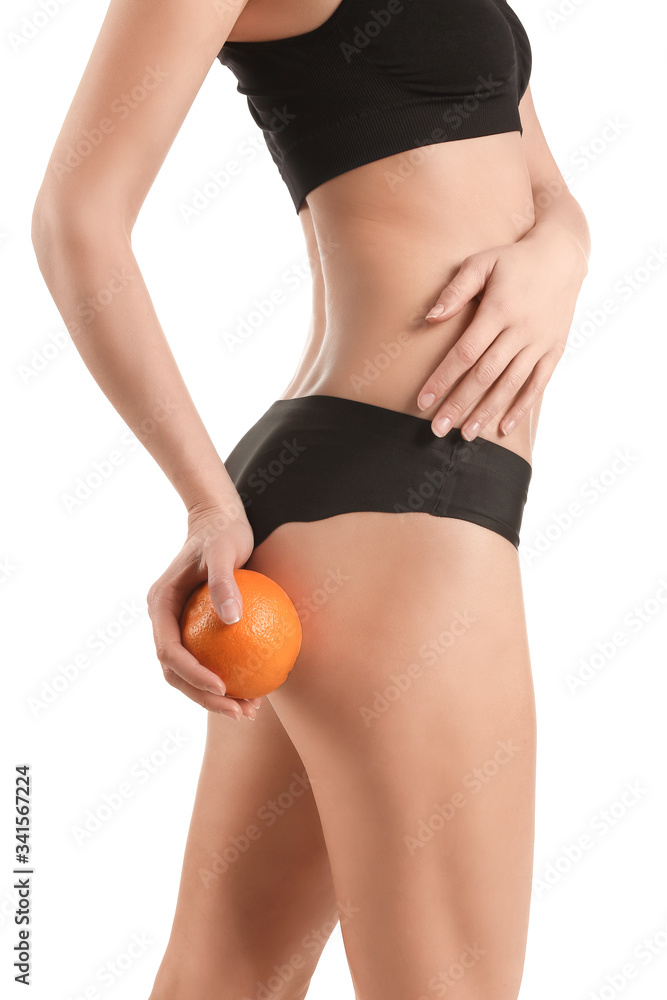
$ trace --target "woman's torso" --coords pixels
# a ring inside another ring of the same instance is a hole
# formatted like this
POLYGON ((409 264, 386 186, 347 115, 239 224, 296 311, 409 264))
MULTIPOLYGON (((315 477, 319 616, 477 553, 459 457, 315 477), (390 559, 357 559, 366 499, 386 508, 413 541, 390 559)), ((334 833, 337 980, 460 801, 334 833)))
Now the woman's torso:
MULTIPOLYGON (((478 303, 475 299, 453 318, 437 325, 423 319, 466 255, 519 240, 534 224, 532 192, 519 131, 435 143, 401 152, 349 170, 313 188, 299 212, 313 273, 313 312, 307 340, 297 371, 280 398, 291 398, 315 393, 338 395, 430 418, 438 407, 422 413, 416 402, 419 389, 474 317, 478 303)), ((310 31, 326 21, 339 4, 336 0, 249 0, 229 35, 229 41, 258 41, 282 38, 310 31)), ((509 437, 496 431, 504 412, 491 419, 480 435, 531 459, 540 403, 509 437)), ((460 427, 473 406, 455 423, 460 427)))

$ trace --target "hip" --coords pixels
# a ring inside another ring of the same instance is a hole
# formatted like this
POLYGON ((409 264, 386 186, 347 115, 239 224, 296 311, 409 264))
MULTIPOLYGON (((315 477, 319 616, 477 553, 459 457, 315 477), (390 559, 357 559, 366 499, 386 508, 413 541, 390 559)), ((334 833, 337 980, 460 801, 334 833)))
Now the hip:
POLYGON ((364 511, 387 512, 403 518, 419 513, 470 521, 498 533, 518 548, 520 527, 533 466, 518 454, 484 439, 467 442, 455 428, 442 437, 434 436, 427 419, 365 402, 327 394, 313 394, 274 401, 235 446, 223 462, 240 495, 258 546, 280 525, 292 521, 315 521, 345 513, 364 511))
MULTIPOLYGON (((421 351, 418 336, 399 332, 393 335, 390 331, 385 338, 364 341, 361 336, 348 356, 338 348, 332 364, 331 351, 323 350, 313 364, 300 366, 292 380, 279 398, 285 400, 324 395, 361 403, 421 419, 435 442, 439 440, 430 427, 447 397, 438 400, 427 410, 421 410, 416 403, 420 389, 448 351, 448 344, 433 352, 432 347, 421 351)), ((542 400, 538 399, 524 419, 508 435, 500 432, 499 425, 512 402, 492 416, 475 438, 490 442, 509 451, 531 464, 542 400)), ((455 420, 453 429, 459 431, 480 401, 476 400, 455 420)))

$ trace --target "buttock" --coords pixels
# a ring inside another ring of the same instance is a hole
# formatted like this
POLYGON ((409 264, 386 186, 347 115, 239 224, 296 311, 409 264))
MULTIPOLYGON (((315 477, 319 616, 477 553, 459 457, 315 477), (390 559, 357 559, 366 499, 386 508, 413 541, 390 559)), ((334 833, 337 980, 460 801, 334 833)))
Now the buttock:
POLYGON ((388 512, 408 516, 415 511, 473 522, 502 535, 518 549, 522 517, 532 473, 532 464, 515 452, 480 437, 467 442, 456 427, 441 438, 433 434, 430 420, 369 403, 330 395, 317 394, 274 401, 231 451, 223 462, 242 500, 258 547, 281 523, 317 520, 354 511, 388 512))

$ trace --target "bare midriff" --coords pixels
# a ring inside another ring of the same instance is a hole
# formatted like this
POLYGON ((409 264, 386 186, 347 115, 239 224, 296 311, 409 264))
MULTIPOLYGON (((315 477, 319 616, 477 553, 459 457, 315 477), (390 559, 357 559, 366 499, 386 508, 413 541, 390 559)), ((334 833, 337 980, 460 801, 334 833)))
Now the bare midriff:
MULTIPOLYGON (((533 199, 520 131, 424 145, 363 165, 332 178, 311 191, 299 211, 312 269, 313 291, 311 323, 298 367, 280 399, 317 394, 335 395, 371 403, 431 420, 439 410, 442 399, 424 412, 416 405, 420 389, 473 319, 480 302, 476 297, 451 319, 435 323, 424 318, 467 255, 520 240, 534 224, 533 199)), ((531 462, 540 402, 507 436, 497 431, 509 404, 488 422, 478 435, 512 450, 531 462)), ((246 19, 245 39, 278 37, 262 0, 253 0, 235 25, 246 19)), ((332 11, 336 2, 322 0, 319 12, 313 10, 310 24, 287 18, 291 4, 281 6, 285 34, 311 29, 332 11)), ((475 407, 474 402, 453 424, 460 427, 475 407)))

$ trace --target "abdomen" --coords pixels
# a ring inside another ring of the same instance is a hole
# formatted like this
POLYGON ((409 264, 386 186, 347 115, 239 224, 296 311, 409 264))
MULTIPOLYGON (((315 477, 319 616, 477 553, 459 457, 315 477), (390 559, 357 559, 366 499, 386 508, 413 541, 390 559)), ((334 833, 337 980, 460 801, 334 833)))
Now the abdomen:
MULTIPOLYGON (((417 148, 367 164, 325 182, 308 195, 308 203, 322 256, 325 326, 318 331, 319 349, 316 360, 299 370, 286 395, 295 396, 317 392, 341 395, 420 415, 416 402, 418 390, 473 318, 478 303, 474 301, 453 318, 435 326, 423 318, 467 255, 521 239, 534 223, 531 187, 519 132, 510 132, 417 148)), ((511 437, 497 440, 529 458, 528 428, 519 426, 511 437)), ((496 439, 492 424, 483 436, 496 439)))

